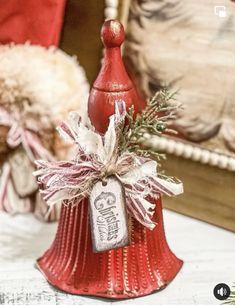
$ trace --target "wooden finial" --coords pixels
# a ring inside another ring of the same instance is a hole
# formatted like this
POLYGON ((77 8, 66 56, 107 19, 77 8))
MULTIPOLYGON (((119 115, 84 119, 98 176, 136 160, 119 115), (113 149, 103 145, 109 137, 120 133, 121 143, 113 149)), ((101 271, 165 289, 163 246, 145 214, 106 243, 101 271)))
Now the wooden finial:
POLYGON ((139 112, 143 107, 145 103, 138 94, 133 84, 126 71, 121 55, 120 47, 124 40, 125 36, 125 32, 121 23, 116 20, 108 20, 103 25, 101 32, 101 38, 105 47, 103 60, 101 68, 96 80, 95 81, 91 90, 88 103, 88 112, 91 122, 99 133, 103 133, 106 131, 109 120, 109 116, 113 114, 114 112, 115 101, 122 100, 126 103, 126 107, 128 110, 130 106, 134 105, 136 112, 139 112))
POLYGON ((103 25, 101 31, 101 38, 105 47, 107 48, 120 47, 123 42, 125 38, 125 33, 123 25, 117 20, 107 20, 103 25))

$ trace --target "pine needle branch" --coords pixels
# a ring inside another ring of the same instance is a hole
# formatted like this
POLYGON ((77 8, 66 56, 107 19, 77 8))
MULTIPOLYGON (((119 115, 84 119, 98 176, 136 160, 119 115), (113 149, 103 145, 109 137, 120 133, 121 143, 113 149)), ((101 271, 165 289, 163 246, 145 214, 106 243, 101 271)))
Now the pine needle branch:
POLYGON ((175 103, 171 103, 174 99, 176 92, 171 93, 167 88, 163 88, 163 89, 156 93, 152 99, 148 101, 146 106, 144 110, 140 113, 135 116, 134 107, 129 108, 127 115, 127 124, 124 129, 120 141, 120 152, 127 151, 134 152, 139 155, 143 156, 148 157, 152 156, 158 159, 164 158, 164 155, 143 146, 143 141, 145 133, 152 135, 156 135, 161 136, 165 132, 177 133, 175 130, 169 129, 169 125, 172 119, 174 119, 176 110, 179 106, 175 103))

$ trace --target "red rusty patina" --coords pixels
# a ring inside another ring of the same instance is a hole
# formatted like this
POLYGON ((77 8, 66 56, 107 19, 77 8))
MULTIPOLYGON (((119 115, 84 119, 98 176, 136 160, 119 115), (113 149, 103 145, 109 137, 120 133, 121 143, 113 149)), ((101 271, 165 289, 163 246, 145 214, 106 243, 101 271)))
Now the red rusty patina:
MULTIPOLYGON (((91 230, 89 218, 88 198, 73 207, 63 205, 57 233, 53 244, 37 262, 39 268, 51 284, 58 288, 70 293, 82 295, 92 295, 110 298, 131 298, 146 295, 163 288, 174 278, 182 266, 182 262, 172 253, 167 244, 164 232, 162 212, 161 199, 155 201, 156 205, 155 213, 153 218, 157 225, 152 231, 146 228, 133 218, 129 217, 129 232, 131 244, 128 246, 99 253, 92 252, 91 230)), ((89 116, 97 131, 104 133, 107 127, 109 117, 114 111, 114 101, 122 99, 126 102, 127 108, 134 104, 136 111, 140 111, 144 106, 144 102, 138 95, 130 79, 127 74, 121 58, 120 46, 124 39, 124 29, 118 21, 112 20, 105 22, 101 32, 105 48, 105 54, 101 70, 92 88, 89 100, 89 116)))

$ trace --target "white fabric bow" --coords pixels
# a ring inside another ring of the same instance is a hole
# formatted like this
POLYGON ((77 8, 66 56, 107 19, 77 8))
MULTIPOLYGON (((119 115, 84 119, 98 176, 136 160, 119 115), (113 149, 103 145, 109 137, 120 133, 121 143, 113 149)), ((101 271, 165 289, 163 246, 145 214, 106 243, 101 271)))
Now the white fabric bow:
POLYGON ((127 151, 121 154, 119 152, 119 137, 123 127, 126 114, 125 103, 122 101, 117 101, 115 105, 115 114, 111 116, 107 131, 104 136, 95 132, 93 127, 89 128, 83 124, 78 114, 74 112, 70 114, 68 122, 63 122, 58 129, 62 137, 66 140, 75 144, 79 150, 73 161, 61 161, 49 162, 40 160, 36 162, 38 170, 34 173, 37 177, 43 198, 51 206, 59 202, 75 205, 90 194, 92 188, 97 181, 101 180, 110 175, 115 175, 121 182, 124 188, 126 199, 127 211, 142 224, 150 229, 154 229, 155 223, 151 220, 154 213, 155 204, 149 202, 149 198, 157 198, 162 194, 166 194, 170 196, 177 195, 183 192, 183 187, 182 183, 177 183, 160 178, 157 174, 157 162, 152 160, 127 151))

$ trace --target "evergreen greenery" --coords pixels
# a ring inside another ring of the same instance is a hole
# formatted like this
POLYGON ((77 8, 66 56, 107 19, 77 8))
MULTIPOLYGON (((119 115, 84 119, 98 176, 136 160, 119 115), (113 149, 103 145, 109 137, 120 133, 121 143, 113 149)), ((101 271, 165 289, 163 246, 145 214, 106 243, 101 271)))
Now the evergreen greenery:
POLYGON ((120 137, 120 152, 128 151, 133 152, 139 155, 147 157, 154 157, 158 159, 164 158, 164 154, 154 151, 150 148, 143 145, 143 139, 146 134, 155 135, 159 136, 166 132, 175 133, 175 131, 169 128, 169 124, 175 116, 175 111, 180 106, 175 103, 172 103, 175 97, 175 93, 171 93, 167 88, 163 88, 155 94, 153 98, 148 101, 146 107, 142 111, 142 112, 135 115, 135 111, 133 106, 128 110, 127 115, 127 123, 124 128, 120 137))

